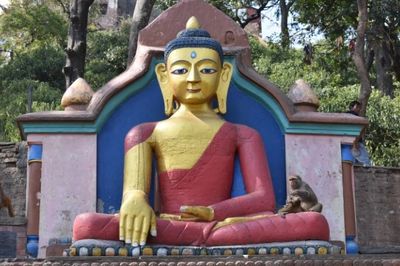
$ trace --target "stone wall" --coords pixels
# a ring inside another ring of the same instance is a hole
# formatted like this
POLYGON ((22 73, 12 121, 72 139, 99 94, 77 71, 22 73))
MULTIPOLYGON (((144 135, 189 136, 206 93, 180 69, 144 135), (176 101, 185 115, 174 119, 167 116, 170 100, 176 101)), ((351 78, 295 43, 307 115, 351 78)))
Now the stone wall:
POLYGON ((360 252, 365 253, 380 253, 393 252, 400 253, 400 169, 396 168, 368 167, 370 168, 359 167, 355 167, 355 190, 357 226, 358 237, 357 241, 360 247, 360 252))
POLYGON ((13 211, 14 211, 15 217, 10 217, 6 208, 0 208, 0 239, 7 239, 6 243, 0 243, 0 257, 8 257, 10 256, 25 257, 26 236, 26 224, 25 211, 27 170, 27 147, 26 143, 8 143, 0 142, 0 183, 5 195, 11 199, 13 211))

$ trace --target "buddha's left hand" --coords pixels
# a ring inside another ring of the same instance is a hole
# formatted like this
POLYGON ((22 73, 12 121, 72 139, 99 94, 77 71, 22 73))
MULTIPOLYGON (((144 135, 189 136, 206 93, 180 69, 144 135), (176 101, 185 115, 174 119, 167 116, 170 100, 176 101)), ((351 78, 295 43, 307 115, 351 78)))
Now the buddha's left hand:
POLYGON ((214 218, 214 211, 211 207, 201 206, 181 206, 180 211, 181 219, 183 220, 204 221, 212 221, 214 218))

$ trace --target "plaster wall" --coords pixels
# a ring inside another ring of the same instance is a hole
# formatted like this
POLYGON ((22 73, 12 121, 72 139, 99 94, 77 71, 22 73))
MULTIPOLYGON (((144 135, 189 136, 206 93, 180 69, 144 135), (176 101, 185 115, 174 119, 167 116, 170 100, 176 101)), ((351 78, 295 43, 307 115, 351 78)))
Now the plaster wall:
POLYGON ((76 215, 85 212, 96 212, 96 152, 97 150, 96 135, 86 134, 32 134, 28 136, 28 143, 41 143, 43 148, 42 159, 41 195, 40 206, 39 236, 39 257, 44 258, 49 241, 54 239, 61 240, 71 240, 73 221, 76 215))
POLYGON ((320 201, 323 205, 323 210, 322 212, 327 219, 330 227, 330 239, 345 242, 344 208, 343 193, 342 163, 341 156, 341 144, 348 143, 352 143, 353 138, 349 137, 310 135, 303 135, 291 134, 285 136, 286 154, 286 168, 287 178, 291 175, 298 175, 311 186, 320 201))

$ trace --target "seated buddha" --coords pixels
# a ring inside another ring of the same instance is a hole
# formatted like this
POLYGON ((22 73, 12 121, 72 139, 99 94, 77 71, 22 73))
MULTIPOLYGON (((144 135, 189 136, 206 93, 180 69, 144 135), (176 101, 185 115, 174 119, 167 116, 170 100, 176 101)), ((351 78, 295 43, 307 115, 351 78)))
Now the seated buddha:
POLYGON ((274 214, 275 206, 275 198, 269 169, 261 138, 257 131, 244 125, 234 124, 226 121, 219 115, 226 112, 226 104, 227 94, 233 69, 232 65, 223 61, 223 52, 220 43, 210 37, 208 32, 199 28, 199 24, 193 16, 181 33, 165 47, 165 63, 158 64, 155 70, 164 100, 165 110, 170 117, 164 121, 140 124, 130 130, 125 139, 124 176, 122 202, 119 215, 89 213, 79 215, 75 220, 73 231, 73 240, 88 239, 119 240, 134 246, 149 244, 208 246, 250 244, 304 240, 329 240, 329 228, 326 220, 320 213, 308 212, 289 214, 285 216, 274 214), (160 201, 158 216, 150 205, 148 196, 150 192, 152 161, 154 156, 157 160, 158 186, 160 201), (235 156, 239 158, 246 194, 231 199, 235 156), (219 107, 213 107, 214 100, 219 107))

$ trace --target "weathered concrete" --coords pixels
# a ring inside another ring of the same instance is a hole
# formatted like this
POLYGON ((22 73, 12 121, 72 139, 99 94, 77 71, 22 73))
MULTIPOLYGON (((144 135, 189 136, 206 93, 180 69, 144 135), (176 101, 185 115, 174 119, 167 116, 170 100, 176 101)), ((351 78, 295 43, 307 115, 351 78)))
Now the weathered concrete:
POLYGON ((0 266, 55 266, 112 266, 251 266, 284 265, 363 265, 385 265, 396 266, 400 265, 400 254, 391 254, 389 255, 368 255, 346 256, 338 255, 334 256, 324 255, 292 256, 251 256, 247 257, 241 256, 211 256, 161 257, 144 256, 137 258, 113 257, 93 257, 77 258, 55 257, 44 260, 8 260, 0 261, 0 266))
POLYGON ((360 247, 360 252, 365 253, 378 253, 395 252, 400 253, 400 168, 394 168, 370 167, 369 168, 359 167, 355 167, 355 187, 356 209, 356 214, 358 238, 357 241, 360 247))
POLYGON ((298 175, 311 186, 318 198, 319 202, 323 204, 323 210, 322 212, 327 219, 330 226, 330 239, 332 240, 345 242, 343 187, 341 149, 341 144, 346 143, 351 143, 353 139, 346 137, 332 136, 302 135, 291 134, 285 136, 286 164, 286 176, 298 175))
POLYGON ((42 163, 41 194, 40 216, 39 223, 39 257, 45 257, 47 247, 52 240, 67 240, 71 238, 73 221, 77 214, 88 212, 96 212, 96 135, 88 134, 72 134, 68 135, 56 134, 47 135, 45 134, 31 134, 28 138, 28 143, 41 143, 43 147, 42 163))

